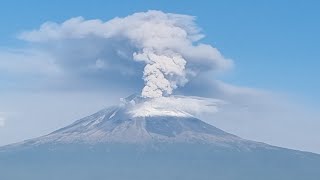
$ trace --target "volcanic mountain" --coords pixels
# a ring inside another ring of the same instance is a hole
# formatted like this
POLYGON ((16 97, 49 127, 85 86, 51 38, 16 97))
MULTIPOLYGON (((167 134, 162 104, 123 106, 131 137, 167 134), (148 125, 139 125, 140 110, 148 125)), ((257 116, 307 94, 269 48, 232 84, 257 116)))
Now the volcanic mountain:
POLYGON ((320 177, 320 155, 281 148, 257 142, 246 140, 223 131, 196 118, 187 112, 165 103, 159 107, 152 99, 142 98, 136 94, 122 100, 120 105, 104 109, 92 115, 79 120, 70 125, 44 136, 0 148, 0 179, 20 180, 25 179, 39 180, 46 179, 58 180, 112 179, 116 180, 135 179, 168 179, 190 179, 248 180, 293 179, 315 180, 320 177))

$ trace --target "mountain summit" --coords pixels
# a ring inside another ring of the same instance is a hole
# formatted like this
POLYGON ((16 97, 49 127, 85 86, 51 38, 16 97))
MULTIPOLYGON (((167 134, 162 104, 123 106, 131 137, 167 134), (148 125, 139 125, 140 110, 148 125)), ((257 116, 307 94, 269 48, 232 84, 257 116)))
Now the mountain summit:
MULTIPOLYGON (((139 144, 148 143, 193 143, 212 144, 219 146, 238 148, 243 148, 266 147, 266 144, 249 141, 223 131, 194 117, 194 116, 178 107, 174 108, 170 107, 170 103, 179 99, 185 101, 186 97, 182 96, 175 97, 172 99, 164 97, 156 100, 142 97, 136 94, 120 100, 122 101, 118 106, 114 106, 101 110, 96 113, 81 119, 75 122, 70 125, 53 132, 47 135, 20 143, 18 145, 28 144, 28 145, 55 144, 84 144, 121 143, 139 144)), ((215 104, 209 103, 213 109, 215 104)))
POLYGON ((36 180, 74 180, 103 179, 126 180, 130 179, 153 180, 173 180, 177 179, 190 180, 210 180, 214 179, 225 180, 318 180, 320 176, 320 155, 277 147, 257 142, 246 140, 223 131, 198 119, 193 115, 200 110, 216 110, 218 104, 224 102, 217 100, 211 100, 195 97, 173 96, 175 97, 145 98, 135 95, 122 99, 120 104, 100 111, 92 115, 79 120, 65 127, 44 136, 0 148, 0 179, 21 180, 29 179, 36 180))

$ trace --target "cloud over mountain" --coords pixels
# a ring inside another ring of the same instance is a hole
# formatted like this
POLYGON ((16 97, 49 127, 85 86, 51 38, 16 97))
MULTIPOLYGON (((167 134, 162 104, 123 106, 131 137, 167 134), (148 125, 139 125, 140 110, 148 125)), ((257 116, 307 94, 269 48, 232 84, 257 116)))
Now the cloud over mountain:
POLYGON ((143 77, 144 85, 142 91, 142 95, 146 97, 158 97, 172 94, 173 90, 180 86, 184 86, 187 82, 201 72, 212 71, 222 71, 232 67, 232 61, 223 57, 217 49, 210 45, 199 42, 204 36, 196 24, 193 16, 166 13, 159 11, 148 11, 134 14, 123 18, 115 18, 109 21, 93 20, 86 20, 82 17, 72 18, 60 24, 52 22, 46 22, 38 29, 22 33, 19 37, 29 42, 34 46, 41 46, 41 50, 52 55, 56 65, 65 71, 74 75, 87 76, 99 76, 103 79, 108 79, 109 76, 117 76, 117 83, 126 83, 129 75, 136 80, 143 77))

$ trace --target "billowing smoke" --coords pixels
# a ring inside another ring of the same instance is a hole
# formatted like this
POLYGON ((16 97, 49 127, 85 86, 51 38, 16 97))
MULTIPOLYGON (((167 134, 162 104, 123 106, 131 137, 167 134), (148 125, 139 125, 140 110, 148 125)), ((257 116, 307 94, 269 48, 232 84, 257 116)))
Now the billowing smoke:
POLYGON ((142 97, 160 97, 164 95, 168 95, 172 94, 173 90, 180 86, 184 85, 188 81, 186 77, 186 60, 179 54, 170 51, 164 52, 157 54, 151 49, 144 49, 142 53, 134 53, 134 59, 143 61, 147 64, 144 69, 143 78, 146 86, 142 90, 142 97))
POLYGON ((88 76, 88 69, 92 69, 106 72, 106 76, 117 76, 121 84, 121 76, 135 75, 139 74, 142 78, 144 82, 144 86, 142 90, 142 96, 151 98, 171 95, 175 89, 186 84, 191 78, 204 71, 220 71, 232 66, 232 61, 224 58, 217 49, 209 45, 200 43, 199 40, 204 37, 195 23, 195 18, 187 15, 164 13, 160 11, 150 11, 146 12, 138 13, 122 18, 115 18, 109 21, 104 22, 100 20, 85 20, 81 17, 69 19, 61 24, 50 22, 44 24, 37 30, 22 33, 19 38, 35 43, 47 44, 41 47, 50 47, 49 51, 54 52, 56 58, 55 63, 64 69, 73 70, 77 73, 81 73, 85 72, 88 76), (141 64, 144 64, 143 74, 139 68, 141 64), (119 76, 115 71, 123 72, 119 76))

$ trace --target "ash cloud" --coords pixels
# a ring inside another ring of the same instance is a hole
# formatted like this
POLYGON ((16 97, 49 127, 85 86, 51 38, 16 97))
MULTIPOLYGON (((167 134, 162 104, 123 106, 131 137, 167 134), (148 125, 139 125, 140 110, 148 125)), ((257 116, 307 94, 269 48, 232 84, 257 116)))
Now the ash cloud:
POLYGON ((161 55, 156 54, 153 50, 144 49, 142 53, 138 54, 134 53, 134 59, 138 60, 142 60, 146 62, 146 66, 144 67, 143 78, 145 85, 142 91, 142 97, 161 97, 164 95, 168 95, 172 94, 173 90, 179 86, 183 86, 188 80, 186 76, 187 76, 186 69, 186 65, 187 61, 179 54, 170 51, 161 53, 161 55))
POLYGON ((100 79, 116 79, 118 84, 125 83, 133 80, 126 78, 129 76, 136 80, 142 77, 144 84, 142 91, 142 96, 151 98, 171 95, 175 89, 185 85, 189 81, 200 73, 210 71, 224 71, 232 66, 232 61, 223 57, 219 51, 210 45, 199 42, 204 36, 195 22, 195 17, 186 15, 165 13, 160 11, 148 11, 146 12, 136 13, 126 17, 120 18, 118 17, 108 21, 97 20, 86 20, 81 17, 72 18, 60 24, 53 22, 46 22, 38 29, 20 34, 19 38, 29 42, 35 46, 41 47, 41 51, 45 51, 53 57, 55 65, 59 66, 61 71, 74 76, 86 77, 93 76, 101 76, 100 79))

